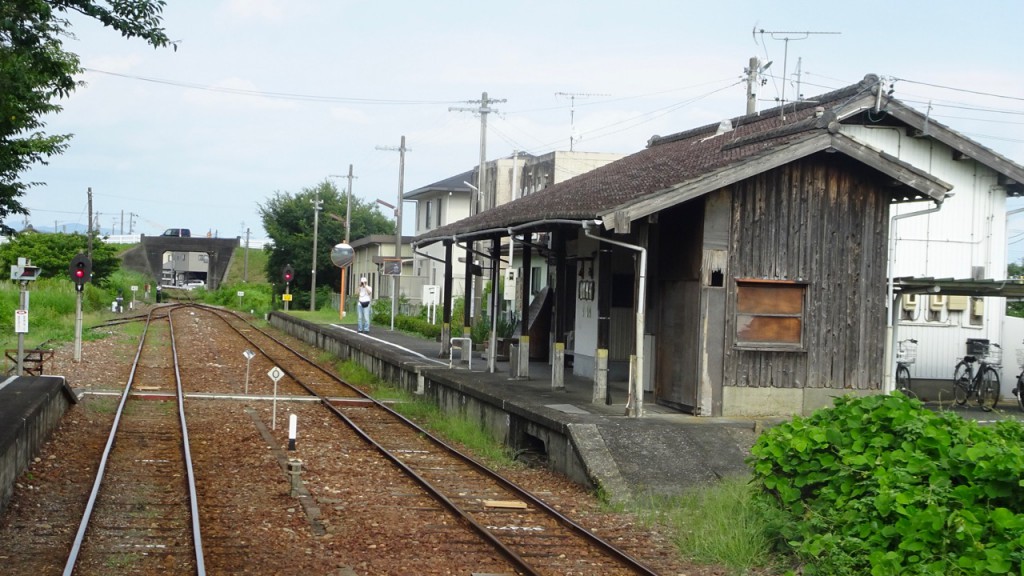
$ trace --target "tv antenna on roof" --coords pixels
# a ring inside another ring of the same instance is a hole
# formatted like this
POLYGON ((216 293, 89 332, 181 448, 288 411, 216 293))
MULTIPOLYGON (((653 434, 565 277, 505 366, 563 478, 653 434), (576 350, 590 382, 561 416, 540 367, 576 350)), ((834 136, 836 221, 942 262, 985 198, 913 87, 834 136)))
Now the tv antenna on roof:
POLYGON ((576 141, 574 127, 574 104, 577 97, 581 98, 594 97, 611 96, 608 94, 586 93, 555 92, 556 96, 570 97, 570 146, 569 150, 572 151, 575 139, 576 141))
POLYGON ((784 111, 786 102, 785 97, 785 85, 787 81, 788 47, 789 40, 803 40, 808 38, 812 35, 838 35, 842 32, 814 31, 769 31, 760 29, 755 26, 752 31, 752 36, 757 43, 757 34, 761 34, 763 43, 763 37, 766 33, 774 40, 784 40, 784 46, 783 86, 780 101, 780 115, 783 120, 785 119, 784 111))

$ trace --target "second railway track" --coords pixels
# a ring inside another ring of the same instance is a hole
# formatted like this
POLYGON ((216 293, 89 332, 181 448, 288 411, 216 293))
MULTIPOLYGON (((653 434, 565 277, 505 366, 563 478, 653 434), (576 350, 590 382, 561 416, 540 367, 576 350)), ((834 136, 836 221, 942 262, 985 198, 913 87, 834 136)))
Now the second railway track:
POLYGON ((235 313, 203 307, 204 311, 215 315, 234 329, 238 334, 284 369, 295 383, 319 398, 327 408, 388 460, 398 467, 452 514, 456 520, 501 554, 518 574, 655 574, 649 568, 611 544, 583 528, 524 489, 455 449, 386 406, 371 399, 358 389, 346 383, 271 335, 244 322, 235 313), (365 402, 336 401, 337 398, 361 397, 365 402))

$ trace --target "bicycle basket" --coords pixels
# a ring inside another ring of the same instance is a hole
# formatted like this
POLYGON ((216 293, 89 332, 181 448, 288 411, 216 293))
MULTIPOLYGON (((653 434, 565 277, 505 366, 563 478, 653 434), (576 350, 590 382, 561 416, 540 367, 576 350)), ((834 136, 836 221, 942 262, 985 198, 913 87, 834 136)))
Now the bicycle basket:
POLYGON ((987 353, 979 356, 979 359, 991 365, 1001 365, 1002 361, 1002 351, 1001 347, 995 344, 987 346, 987 353))
POLYGON ((917 349, 917 343, 910 341, 902 341, 897 343, 897 353, 896 358, 898 362, 906 364, 912 364, 916 361, 917 349))

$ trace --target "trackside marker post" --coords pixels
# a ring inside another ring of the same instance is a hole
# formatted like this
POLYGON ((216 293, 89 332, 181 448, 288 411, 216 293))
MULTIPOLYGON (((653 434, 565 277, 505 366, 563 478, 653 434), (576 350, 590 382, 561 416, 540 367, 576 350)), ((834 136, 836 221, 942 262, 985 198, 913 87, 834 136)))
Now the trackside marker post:
POLYGON ((289 439, 288 450, 293 451, 296 449, 297 416, 294 414, 289 414, 289 426, 288 437, 289 439))
POLYGON ((243 353, 243 355, 246 359, 246 371, 244 385, 244 393, 248 396, 248 388, 250 368, 251 360, 254 358, 255 354, 252 350, 247 349, 243 353))
POLYGON ((276 407, 277 399, 278 381, 285 375, 279 367, 275 366, 266 374, 272 379, 274 384, 272 408, 272 430, 276 430, 276 407))

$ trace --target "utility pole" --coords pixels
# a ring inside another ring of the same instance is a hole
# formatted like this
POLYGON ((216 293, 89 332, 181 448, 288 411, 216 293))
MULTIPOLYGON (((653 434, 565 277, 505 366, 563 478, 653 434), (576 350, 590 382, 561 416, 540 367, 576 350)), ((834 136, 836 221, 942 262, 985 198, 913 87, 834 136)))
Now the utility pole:
POLYGON ((584 93, 556 92, 556 96, 570 97, 570 129, 569 150, 573 152, 575 138, 574 123, 574 104, 577 97, 582 98, 600 96, 611 96, 608 94, 584 93))
POLYGON ((772 60, 762 65, 760 61, 757 57, 750 57, 748 67, 744 69, 746 75, 747 91, 746 114, 752 114, 756 112, 756 101, 758 88, 767 81, 759 76, 771 66, 772 60))
POLYGON ((318 218, 322 203, 319 199, 319 189, 316 189, 314 200, 313 199, 314 215, 313 246, 311 280, 310 307, 310 312, 315 312, 316 290, 316 278, 317 256, 318 224, 318 218))
MULTIPOLYGON (((480 142, 480 154, 477 178, 477 188, 480 195, 489 194, 486 184, 486 147, 487 115, 491 112, 497 112, 490 105, 494 103, 506 103, 506 99, 495 100, 489 98, 487 92, 483 92, 480 100, 466 102, 470 104, 478 104, 478 108, 454 107, 449 107, 449 111, 467 111, 479 113, 481 121, 480 142)), ((473 242, 468 242, 466 252, 465 283, 466 298, 464 330, 464 335, 469 336, 475 305, 475 277, 472 273, 473 262, 475 258, 475 246, 473 242)), ((470 203, 470 216, 475 215, 480 211, 476 194, 471 194, 470 203)))
POLYGON ((404 176, 405 154, 408 149, 406 147, 406 137, 402 135, 399 148, 389 147, 376 147, 381 150, 396 150, 400 152, 398 201, 395 207, 396 225, 395 256, 399 265, 398 274, 393 276, 393 286, 391 316, 391 330, 394 331, 394 321, 397 309, 401 273, 403 269, 402 256, 402 208, 404 193, 404 176))
POLYGON ((92 190, 90 186, 87 190, 89 223, 87 231, 87 257, 92 258, 93 242, 93 215, 92 190))
POLYGON ((243 263, 243 282, 246 283, 247 281, 248 257, 249 247, 250 230, 248 227, 246 230, 246 237, 244 254, 243 263))
MULTIPOLYGON (((349 245, 351 237, 350 231, 351 225, 351 207, 353 180, 355 177, 353 174, 353 165, 350 163, 347 176, 335 175, 328 175, 333 178, 347 177, 346 206, 344 243, 349 245)), ((344 321, 345 311, 345 292, 347 285, 347 270, 348 266, 343 266, 340 271, 339 300, 339 319, 344 321)), ((337 221, 339 217, 333 214, 327 214, 337 221)))

